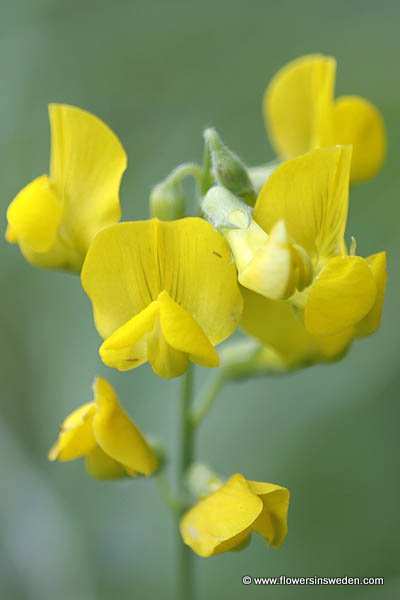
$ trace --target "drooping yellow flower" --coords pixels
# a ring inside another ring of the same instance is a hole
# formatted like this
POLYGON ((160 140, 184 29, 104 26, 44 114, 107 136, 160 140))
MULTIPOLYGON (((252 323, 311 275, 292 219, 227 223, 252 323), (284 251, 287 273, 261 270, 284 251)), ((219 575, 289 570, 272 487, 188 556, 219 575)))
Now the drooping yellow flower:
POLYGON ((154 219, 148 221, 117 224, 102 231, 97 235, 88 253, 82 272, 82 284, 93 304, 95 323, 100 334, 105 340, 100 349, 100 354, 105 364, 123 371, 135 368, 148 361, 157 375, 167 378, 179 376, 186 370, 189 360, 206 367, 217 367, 220 361, 214 347, 228 337, 238 325, 242 309, 242 300, 237 283, 236 270, 226 243, 210 224, 199 218, 186 218, 178 221, 164 222, 154 219))
MULTIPOLYGON (((253 291, 245 291, 245 308, 241 325, 245 331, 256 337, 279 354, 287 365, 333 359, 340 354, 355 337, 372 334, 379 326, 384 298, 386 278, 386 254, 382 252, 365 259, 354 255, 355 247, 348 252, 344 239, 348 207, 348 188, 351 152, 347 146, 316 150, 303 156, 287 161, 274 172, 262 188, 253 213, 255 222, 268 236, 279 223, 284 223, 288 245, 301 250, 300 254, 307 257, 305 264, 311 265, 312 279, 304 286, 291 287, 291 296, 281 292, 286 281, 299 281, 298 261, 289 255, 287 247, 281 248, 282 260, 286 267, 274 272, 263 243, 253 251, 257 259, 256 267, 251 270, 252 278, 241 282, 253 291), (268 275, 268 287, 263 281, 268 275)), ((253 258, 249 255, 250 265, 253 258)))
POLYGON ((203 557, 208 557, 238 548, 247 542, 254 531, 259 534, 272 546, 281 546, 287 534, 287 517, 290 495, 288 489, 274 484, 246 480, 241 474, 235 474, 223 485, 219 489, 202 499, 190 510, 183 517, 180 524, 180 529, 183 540, 197 554, 203 557))
POLYGON ((5 238, 11 243, 17 243, 26 259, 35 266, 47 268, 59 268, 75 271, 80 271, 87 250, 95 234, 101 229, 120 220, 119 186, 127 164, 126 154, 116 135, 97 117, 79 108, 60 104, 50 104, 49 109, 51 140, 50 174, 40 176, 25 187, 12 201, 7 212, 8 227, 5 238))
POLYGON ((365 99, 357 96, 345 96, 335 99, 334 94, 336 62, 332 57, 321 55, 309 55, 297 59, 284 66, 274 77, 266 90, 263 102, 263 112, 270 139, 278 154, 284 159, 295 157, 315 148, 336 145, 353 145, 353 159, 351 173, 351 182, 363 181, 374 177, 381 167, 386 154, 386 134, 383 120, 377 108, 365 99))
POLYGON ((104 378, 97 378, 94 383, 94 400, 83 405, 68 416, 60 427, 60 433, 57 441, 50 451, 49 460, 68 461, 85 457, 87 470, 94 477, 100 479, 115 479, 123 477, 141 475, 149 476, 156 470, 158 462, 154 453, 137 427, 120 406, 116 393, 109 383, 104 378))

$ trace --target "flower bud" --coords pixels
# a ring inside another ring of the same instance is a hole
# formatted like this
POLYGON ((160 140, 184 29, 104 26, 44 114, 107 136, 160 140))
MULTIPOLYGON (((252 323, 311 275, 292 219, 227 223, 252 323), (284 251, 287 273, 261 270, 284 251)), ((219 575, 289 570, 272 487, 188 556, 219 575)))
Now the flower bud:
POLYGON ((253 205, 256 199, 256 195, 252 184, 245 166, 238 156, 235 155, 222 141, 215 129, 209 128, 204 133, 205 140, 209 147, 211 155, 214 175, 218 183, 230 191, 237 196, 244 199, 248 204, 253 205))
POLYGON ((161 220, 167 221, 174 220, 184 217, 184 197, 181 182, 171 181, 168 178, 154 187, 151 192, 150 197, 150 209, 152 217, 157 217, 161 220))

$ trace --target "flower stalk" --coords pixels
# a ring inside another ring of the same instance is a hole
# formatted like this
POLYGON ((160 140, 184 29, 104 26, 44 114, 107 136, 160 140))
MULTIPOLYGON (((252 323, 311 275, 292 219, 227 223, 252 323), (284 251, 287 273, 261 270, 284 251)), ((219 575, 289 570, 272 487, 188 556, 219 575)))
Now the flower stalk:
POLYGON ((203 184, 203 172, 202 168, 194 163, 185 163, 178 166, 161 182, 156 185, 152 190, 150 196, 150 206, 151 216, 160 218, 162 220, 172 220, 179 219, 185 216, 185 196, 182 184, 184 179, 191 176, 195 181, 200 189, 203 184))
POLYGON ((218 395, 222 389, 226 381, 224 370, 220 368, 210 380, 208 384, 202 392, 198 404, 197 408, 194 408, 191 415, 191 423, 192 428, 196 428, 201 424, 213 405, 218 395))
MULTIPOLYGON (((186 497, 185 476, 193 460, 194 448, 194 429, 191 418, 191 408, 193 399, 194 381, 194 368, 190 364, 182 379, 182 383, 180 403, 180 419, 179 423, 177 463, 178 467, 177 472, 179 494, 182 500, 186 497)), ((179 535, 177 541, 178 596, 179 600, 190 600, 193 596, 193 554, 188 547, 183 542, 179 535)), ((187 507, 185 502, 182 502, 176 514, 178 529, 181 518, 187 507)))

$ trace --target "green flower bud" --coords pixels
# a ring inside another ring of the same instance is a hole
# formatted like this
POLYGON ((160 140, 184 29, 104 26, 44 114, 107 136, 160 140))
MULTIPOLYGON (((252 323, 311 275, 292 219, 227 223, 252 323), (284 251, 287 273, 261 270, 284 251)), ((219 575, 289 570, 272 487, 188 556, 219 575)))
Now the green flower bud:
POLYGON ((168 221, 178 219, 184 216, 185 201, 181 183, 167 179, 159 184, 157 184, 152 190, 150 196, 150 209, 152 217, 157 217, 161 220, 168 221))
POLYGON ((249 205, 254 205, 256 194, 245 166, 238 156, 233 153, 222 141, 215 129, 209 128, 204 133, 205 140, 210 150, 212 161, 214 176, 219 184, 246 201, 249 205))

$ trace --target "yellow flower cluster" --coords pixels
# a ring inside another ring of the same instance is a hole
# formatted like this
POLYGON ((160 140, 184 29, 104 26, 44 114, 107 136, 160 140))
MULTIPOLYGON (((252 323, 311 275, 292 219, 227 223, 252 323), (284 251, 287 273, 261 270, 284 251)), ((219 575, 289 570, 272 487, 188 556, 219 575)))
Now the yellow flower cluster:
MULTIPOLYGON (((291 369, 340 357, 355 338, 371 334, 379 327, 385 291, 386 256, 383 252, 364 258, 357 256, 354 239, 349 247, 345 240, 349 183, 371 178, 379 171, 385 155, 386 137, 380 112, 363 98, 348 96, 334 100, 335 60, 329 57, 314 55, 297 59, 278 72, 266 90, 263 107, 267 129, 281 163, 263 183, 255 202, 251 179, 241 161, 226 149, 210 129, 206 137, 214 170, 202 172, 202 217, 187 217, 167 222, 157 219, 120 223, 119 186, 127 164, 126 155, 117 137, 100 119, 83 110, 68 105, 50 105, 51 151, 49 175, 40 176, 20 191, 8 208, 6 240, 18 244, 24 257, 35 266, 81 272, 82 286, 92 302, 95 326, 103 339, 99 354, 105 364, 124 372, 149 362, 156 375, 167 379, 183 375, 191 362, 211 369, 220 366, 216 346, 231 336, 238 326, 261 345, 254 371, 271 366, 291 369), (212 144, 218 145, 219 158, 213 155, 212 144)), ((202 499, 181 518, 182 539, 200 556, 209 556, 241 547, 256 531, 272 546, 279 546, 286 536, 289 491, 279 485, 250 481, 238 473, 202 499)), ((122 408, 112 387, 101 377, 94 383, 94 400, 74 411, 62 424, 58 441, 49 453, 50 460, 67 461, 84 456, 88 472, 100 480, 156 473, 158 456, 122 408)), ((157 207, 162 200, 163 186, 157 186, 157 207)))

